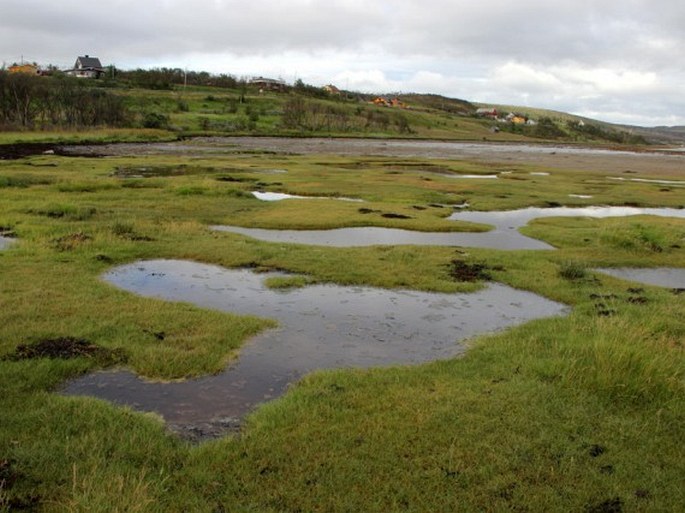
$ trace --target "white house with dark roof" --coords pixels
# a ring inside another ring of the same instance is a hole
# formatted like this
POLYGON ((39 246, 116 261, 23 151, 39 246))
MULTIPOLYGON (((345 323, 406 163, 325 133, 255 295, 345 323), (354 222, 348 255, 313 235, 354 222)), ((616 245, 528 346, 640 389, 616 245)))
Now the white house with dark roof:
POLYGON ((99 58, 87 55, 83 56, 79 56, 76 60, 73 69, 65 71, 67 74, 82 78, 99 78, 105 73, 105 69, 102 66, 99 58))

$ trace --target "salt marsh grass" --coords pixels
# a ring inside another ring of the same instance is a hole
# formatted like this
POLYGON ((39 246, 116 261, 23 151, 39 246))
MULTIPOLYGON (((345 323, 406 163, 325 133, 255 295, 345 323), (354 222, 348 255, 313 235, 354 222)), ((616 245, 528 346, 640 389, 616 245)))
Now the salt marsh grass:
MULTIPOLYGON (((629 511, 678 511, 685 508, 682 491, 685 396, 683 386, 684 297, 662 289, 597 275, 588 269, 604 266, 685 266, 684 222, 667 218, 540 219, 522 230, 557 247, 554 251, 506 251, 427 247, 326 248, 267 243, 207 228, 220 223, 275 228, 326 228, 369 225, 424 230, 486 230, 486 226, 446 221, 453 207, 466 199, 478 210, 561 203, 592 180, 597 202, 622 205, 629 193, 651 207, 685 205, 684 192, 661 193, 653 184, 606 185, 600 177, 558 170, 544 180, 524 172, 515 180, 462 181, 385 166, 375 158, 351 158, 238 155, 220 158, 120 157, 85 159, 42 156, 0 164, 0 226, 9 226, 19 239, 0 254, 0 478, 0 510, 83 511, 596 511, 611 507, 629 511), (19 345, 70 336, 126 354, 126 367, 151 380, 175 380, 219 372, 252 334, 275 325, 271 320, 237 316, 125 293, 103 282, 100 275, 115 265, 150 258, 188 259, 232 267, 254 267, 294 272, 269 284, 275 288, 330 283, 451 292, 477 290, 483 283, 458 281, 450 272, 452 260, 486 265, 492 279, 569 304, 574 310, 569 317, 535 321, 502 333, 472 340, 465 357, 413 367, 317 372, 306 376, 283 397, 259 408, 245 420, 241 433, 194 447, 168 434, 161 419, 88 398, 64 397, 55 392, 67 379, 98 368, 98 362, 88 358, 20 360, 7 359, 19 345), (214 168, 258 180, 264 190, 297 194, 363 198, 371 213, 359 212, 360 204, 314 200, 265 203, 250 196, 254 181, 218 181, 216 172, 128 179, 111 175, 117 167, 185 165, 214 168), (278 168, 288 172, 267 176, 259 170, 278 168), (380 213, 402 214, 408 217, 383 217, 380 213)), ((489 173, 493 170, 475 163, 426 161, 422 164, 489 173)))

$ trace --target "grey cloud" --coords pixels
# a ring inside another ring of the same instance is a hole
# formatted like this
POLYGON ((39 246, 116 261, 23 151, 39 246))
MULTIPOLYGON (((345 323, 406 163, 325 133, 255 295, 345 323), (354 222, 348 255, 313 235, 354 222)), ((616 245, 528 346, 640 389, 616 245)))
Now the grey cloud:
POLYGON ((264 74, 297 66, 301 77, 322 76, 321 68, 336 73, 372 71, 369 77, 394 77, 395 81, 377 78, 378 87, 389 83, 403 90, 412 82, 402 82, 401 77, 423 72, 438 74, 449 84, 459 84, 460 90, 440 91, 460 97, 487 88, 482 94, 489 98, 527 98, 534 103, 590 109, 622 100, 625 109, 632 109, 631 104, 654 105, 652 112, 676 112, 674 119, 685 119, 678 90, 685 74, 685 62, 679 55, 685 45, 685 3, 681 0, 478 0, 288 0, 254 0, 250 2, 231 0, 114 0, 102 3, 79 0, 3 0, 0 12, 0 59, 8 63, 22 56, 46 64, 70 65, 78 54, 89 53, 122 67, 168 63, 179 66, 187 65, 191 56, 204 55, 203 64, 212 66, 209 71, 235 73, 235 62, 246 68, 250 56, 267 68, 254 71, 264 74), (613 70, 617 80, 624 80, 626 86, 610 93, 584 78, 595 70, 613 70), (534 71, 527 80, 493 82, 497 70, 512 62, 534 71), (633 84, 629 80, 651 72, 658 78, 649 87, 633 84), (582 105, 579 95, 600 98, 594 106, 582 105), (557 68, 546 83, 543 73, 550 68, 557 68), (296 64, 288 60, 297 55, 296 64))

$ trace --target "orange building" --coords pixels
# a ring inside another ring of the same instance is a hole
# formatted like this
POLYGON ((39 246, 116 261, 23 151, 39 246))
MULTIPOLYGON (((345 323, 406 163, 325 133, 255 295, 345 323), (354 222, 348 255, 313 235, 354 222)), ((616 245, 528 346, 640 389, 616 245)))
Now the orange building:
POLYGON ((23 64, 14 64, 8 68, 9 73, 22 73, 36 75, 40 74, 38 66, 34 64, 25 63, 23 64))

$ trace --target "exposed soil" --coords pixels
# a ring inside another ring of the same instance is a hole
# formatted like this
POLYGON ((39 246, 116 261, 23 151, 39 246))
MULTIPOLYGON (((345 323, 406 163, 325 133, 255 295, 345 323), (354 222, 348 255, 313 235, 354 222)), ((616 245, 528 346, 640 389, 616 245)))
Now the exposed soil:
POLYGON ((16 237, 16 232, 9 226, 4 226, 0 225, 0 236, 9 238, 13 238, 16 237))
POLYGON ((0 490, 6 490, 11 489, 18 477, 13 468, 14 462, 10 460, 6 459, 0 459, 0 490))
POLYGON ((599 456, 605 453, 607 449, 603 446, 596 444, 595 444, 590 447, 589 452, 590 456, 594 458, 599 456))
POLYGON ((47 143, 24 143, 18 144, 0 145, 0 160, 14 160, 30 156, 44 154, 47 152, 58 153, 59 149, 55 144, 47 143))
POLYGON ((89 358, 97 361, 102 365, 107 365, 119 363, 124 363, 127 359, 125 353, 121 350, 110 350, 94 344, 84 339, 79 339, 71 337, 59 337, 61 338, 46 339, 30 344, 23 344, 18 346, 14 353, 8 355, 3 358, 5 360, 15 361, 44 358, 57 359, 89 358))
POLYGON ((492 279, 492 278, 489 272, 492 268, 483 263, 471 263, 471 264, 459 259, 454 259, 449 263, 448 268, 449 275, 457 281, 465 282, 488 281, 492 279))
POLYGON ((411 218, 413 217, 402 214, 392 213, 384 213, 380 215, 385 218, 394 219, 413 219, 411 218))
POLYGON ((197 444, 224 436, 228 434, 236 434, 240 432, 242 423, 240 417, 225 417, 210 421, 192 424, 180 424, 168 423, 167 428, 173 433, 184 440, 197 444))
POLYGON ((602 502, 595 504, 588 504, 585 509, 586 513, 622 513, 623 509, 623 500, 619 497, 613 497, 615 498, 608 499, 602 502))

